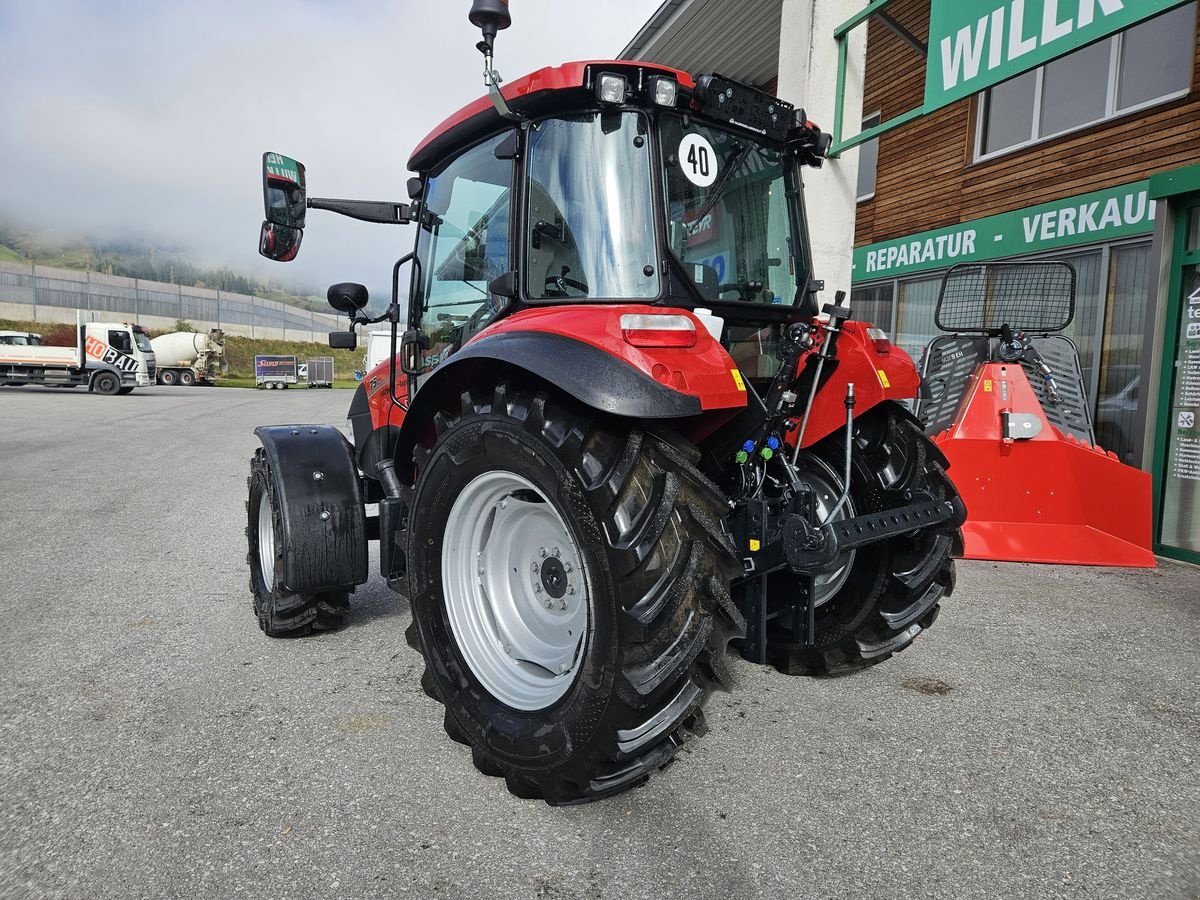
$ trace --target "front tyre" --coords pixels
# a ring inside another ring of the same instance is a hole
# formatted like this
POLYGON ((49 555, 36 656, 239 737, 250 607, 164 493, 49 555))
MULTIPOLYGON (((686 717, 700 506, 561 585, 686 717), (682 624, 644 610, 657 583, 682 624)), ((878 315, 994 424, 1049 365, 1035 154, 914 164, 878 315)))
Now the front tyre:
MULTIPOLYGON (((827 676, 847 674, 880 663, 908 647, 919 634, 934 625, 942 601, 955 587, 954 555, 962 553, 961 531, 928 529, 854 550, 844 554, 816 579, 815 646, 805 646, 803 635, 792 632, 789 616, 777 619, 767 637, 768 660, 788 674, 827 676)), ((928 494, 937 499, 951 499, 958 493, 945 473, 946 460, 903 406, 886 402, 865 413, 855 425, 849 501, 837 517, 860 515, 907 506, 915 495, 928 494)), ((836 506, 844 473, 844 435, 838 433, 813 446, 811 453, 802 455, 801 481, 807 481, 816 493, 817 512, 822 517, 836 506)), ((773 574, 767 591, 795 591, 797 575, 788 572, 773 574)))
POLYGON ((464 394, 458 415, 439 414, 434 447, 418 454, 419 475, 410 522, 409 582, 414 620, 408 636, 425 658, 424 688, 444 705, 448 735, 471 746, 474 763, 485 774, 504 776, 512 793, 557 804, 595 800, 633 787, 671 760, 678 746, 703 728, 702 706, 713 689, 726 683, 725 648, 745 627, 727 592, 738 566, 720 526, 726 501, 678 448, 622 423, 597 420, 579 406, 543 391, 503 384, 490 394, 464 394))
POLYGON ((252 459, 248 487, 247 514, 248 563, 250 570, 250 588, 253 598, 253 606, 260 628, 270 637, 293 637, 342 627, 349 604, 348 592, 297 593, 289 591, 282 582, 284 568, 282 532, 282 520, 269 463, 261 447, 252 459))

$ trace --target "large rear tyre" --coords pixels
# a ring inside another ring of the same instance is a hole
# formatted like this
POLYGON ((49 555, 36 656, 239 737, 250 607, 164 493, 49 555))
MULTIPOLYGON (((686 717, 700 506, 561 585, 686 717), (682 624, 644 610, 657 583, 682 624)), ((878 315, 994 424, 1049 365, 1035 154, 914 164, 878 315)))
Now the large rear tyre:
POLYGON ((247 514, 248 563, 250 570, 250 585, 255 613, 261 629, 270 637, 293 637, 341 628, 349 605, 348 593, 344 591, 316 593, 297 593, 289 591, 282 582, 284 568, 283 559, 282 523, 269 463, 261 447, 252 459, 248 487, 247 514))
POLYGON ((174 386, 178 380, 178 376, 175 370, 167 369, 159 371, 159 382, 165 386, 174 386))
MULTIPOLYGON (((807 646, 782 617, 768 634, 767 657, 779 670, 792 674, 827 676, 847 674, 880 663, 908 647, 919 634, 933 625, 940 611, 940 601, 952 593, 955 583, 954 555, 962 554, 961 531, 925 530, 845 553, 817 581, 814 646, 807 646)), ((840 515, 858 515, 908 505, 914 493, 925 492, 937 499, 951 499, 957 492, 944 472, 949 464, 903 407, 886 402, 864 414, 856 424, 849 502, 840 515)), ((819 514, 835 506, 844 475, 844 434, 838 433, 815 446, 811 454, 801 455, 802 475, 816 489, 819 514)), ((789 572, 771 576, 768 591, 795 591, 797 577, 789 572)))
POLYGON ((184 369, 179 372, 179 382, 181 386, 193 386, 195 383, 195 374, 190 370, 184 369))
POLYGON ((740 568, 720 524, 727 502, 679 448, 618 421, 596 419, 576 404, 541 390, 501 384, 490 394, 463 394, 458 415, 437 414, 437 437, 431 449, 418 451, 419 475, 410 519, 409 584, 414 620, 407 637, 425 658, 424 689, 446 706, 444 725, 451 738, 471 746, 474 764, 485 774, 503 776, 512 793, 557 804, 591 801, 632 788, 670 761, 683 741, 703 730, 702 706, 714 688, 727 685, 726 644, 744 631, 744 622, 729 598, 728 583, 740 568))

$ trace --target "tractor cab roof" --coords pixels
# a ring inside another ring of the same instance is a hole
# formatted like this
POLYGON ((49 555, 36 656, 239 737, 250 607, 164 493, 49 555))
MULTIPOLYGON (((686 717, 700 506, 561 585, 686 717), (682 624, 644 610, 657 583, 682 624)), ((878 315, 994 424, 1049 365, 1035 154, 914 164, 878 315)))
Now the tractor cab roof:
MULTIPOLYGON (((663 66, 641 62, 601 60, 571 62, 555 67, 546 67, 502 86, 501 93, 512 109, 531 117, 584 106, 594 94, 592 90, 592 72, 597 69, 625 74, 632 79, 647 75, 667 75, 675 78, 681 88, 690 89, 694 87, 693 77, 686 72, 663 66)), ((408 163, 409 170, 421 172, 431 169, 453 152, 496 130, 503 120, 489 96, 485 95, 455 112, 435 128, 414 150, 408 163)))

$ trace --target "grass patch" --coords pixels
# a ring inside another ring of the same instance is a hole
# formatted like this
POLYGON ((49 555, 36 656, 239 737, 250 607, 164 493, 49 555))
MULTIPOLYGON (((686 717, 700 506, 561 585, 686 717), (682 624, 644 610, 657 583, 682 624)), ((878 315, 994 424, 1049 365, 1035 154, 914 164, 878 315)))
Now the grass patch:
POLYGON ((0 245, 0 262, 5 262, 21 264, 28 264, 28 261, 18 252, 4 245, 0 245))

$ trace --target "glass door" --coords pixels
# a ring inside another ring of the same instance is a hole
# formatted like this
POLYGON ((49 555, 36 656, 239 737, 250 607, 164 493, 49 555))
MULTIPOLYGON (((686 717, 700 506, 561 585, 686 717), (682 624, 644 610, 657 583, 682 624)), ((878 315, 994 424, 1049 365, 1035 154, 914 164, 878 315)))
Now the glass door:
POLYGON ((1164 352, 1163 389, 1159 406, 1158 446, 1162 448, 1156 480, 1159 487, 1157 553, 1200 564, 1200 195, 1193 195, 1186 200, 1177 220, 1171 286, 1167 309, 1164 352))

